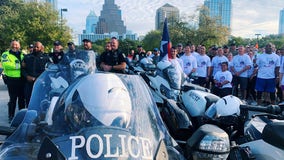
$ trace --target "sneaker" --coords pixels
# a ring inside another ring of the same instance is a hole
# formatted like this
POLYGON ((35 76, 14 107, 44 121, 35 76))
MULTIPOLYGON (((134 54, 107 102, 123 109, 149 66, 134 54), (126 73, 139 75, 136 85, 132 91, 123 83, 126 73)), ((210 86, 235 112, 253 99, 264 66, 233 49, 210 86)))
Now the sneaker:
POLYGON ((253 101, 249 104, 252 105, 256 106, 257 104, 257 102, 255 101, 253 101))
POLYGON ((14 118, 10 117, 9 116, 8 120, 9 125, 13 119, 14 118))
POLYGON ((242 99, 244 100, 241 100, 243 104, 248 104, 246 100, 242 99))
POLYGON ((284 101, 283 101, 278 104, 279 105, 284 105, 284 101))

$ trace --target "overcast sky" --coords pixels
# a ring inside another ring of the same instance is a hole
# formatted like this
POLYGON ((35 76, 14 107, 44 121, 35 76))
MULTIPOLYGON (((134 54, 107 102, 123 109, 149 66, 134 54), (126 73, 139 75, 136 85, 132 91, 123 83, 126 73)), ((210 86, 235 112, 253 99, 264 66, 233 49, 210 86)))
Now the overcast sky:
MULTIPOLYGON (((284 0, 232 0, 233 11, 232 14, 232 35, 247 38, 255 38, 256 33, 264 35, 273 34, 278 34, 279 18, 280 10, 284 8, 284 0)), ((197 7, 203 4, 204 0, 115 0, 115 2, 120 8, 122 12, 122 18, 128 30, 130 30, 139 35, 144 35, 148 32, 155 29, 155 14, 157 9, 167 3, 168 3, 176 7, 180 10, 180 16, 193 15, 197 7)), ((99 16, 104 0, 58 0, 58 8, 67 8, 69 12, 63 12, 63 17, 67 19, 67 23, 73 30, 74 34, 80 34, 85 27, 86 22, 86 18, 90 12, 90 10, 94 10, 97 16, 99 16)))

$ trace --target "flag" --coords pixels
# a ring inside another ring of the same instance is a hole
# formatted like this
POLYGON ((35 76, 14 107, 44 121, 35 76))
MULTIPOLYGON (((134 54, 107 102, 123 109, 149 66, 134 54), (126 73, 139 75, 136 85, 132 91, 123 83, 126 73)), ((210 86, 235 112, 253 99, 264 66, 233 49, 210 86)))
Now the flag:
POLYGON ((160 61, 164 60, 168 60, 171 59, 171 54, 170 50, 171 48, 171 44, 169 34, 167 20, 167 18, 165 18, 164 24, 162 37, 160 49, 160 61))
POLYGON ((257 49, 259 48, 258 43, 255 44, 255 45, 256 50, 257 49))

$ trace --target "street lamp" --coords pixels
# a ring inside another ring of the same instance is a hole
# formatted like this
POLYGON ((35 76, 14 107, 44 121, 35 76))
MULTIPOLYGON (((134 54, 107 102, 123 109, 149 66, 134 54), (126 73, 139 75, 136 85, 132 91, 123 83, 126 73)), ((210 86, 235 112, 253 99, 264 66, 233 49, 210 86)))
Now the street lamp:
POLYGON ((60 20, 61 24, 61 28, 62 30, 62 26, 63 16, 63 12, 67 12, 69 10, 66 8, 61 8, 60 10, 61 16, 61 20, 60 18, 61 22, 60 20))
POLYGON ((255 35, 257 39, 257 44, 255 46, 258 50, 259 44, 259 36, 262 36, 260 35, 262 34, 259 33, 255 34, 255 35))
POLYGON ((259 33, 255 34, 257 38, 257 42, 259 38, 259 36, 262 34, 259 33))

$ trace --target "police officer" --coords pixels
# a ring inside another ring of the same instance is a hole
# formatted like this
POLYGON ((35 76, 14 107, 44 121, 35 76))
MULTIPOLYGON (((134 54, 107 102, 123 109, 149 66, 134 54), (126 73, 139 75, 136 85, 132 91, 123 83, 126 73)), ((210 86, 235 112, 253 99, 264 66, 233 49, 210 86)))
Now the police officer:
POLYGON ((89 39, 84 39, 82 40, 83 44, 84 50, 79 51, 81 52, 76 53, 76 58, 79 59, 83 60, 86 64, 88 69, 88 73, 92 73, 95 72, 96 68, 96 56, 97 56, 93 49, 92 48, 92 41, 89 39))
POLYGON ((137 51, 134 55, 134 61, 137 62, 138 62, 142 59, 146 57, 147 57, 147 56, 142 46, 140 45, 137 46, 137 51))
POLYGON ((45 69, 45 66, 48 61, 49 63, 49 59, 48 55, 43 52, 44 50, 44 48, 41 42, 36 42, 34 45, 34 49, 32 53, 25 55, 22 64, 22 75, 26 78, 25 91, 26 105, 28 106, 30 99, 33 87, 35 81, 45 69))
POLYGON ((50 58, 50 61, 55 64, 57 64, 63 60, 64 55, 63 48, 61 42, 57 40, 57 42, 56 40, 53 44, 54 48, 53 46, 53 52, 49 54, 50 58))
POLYGON ((101 56, 101 63, 100 65, 103 70, 106 71, 120 73, 124 73, 126 68, 126 56, 119 51, 118 49, 119 43, 118 41, 114 36, 111 40, 111 51, 108 52, 104 52, 101 56))
POLYGON ((69 62, 70 62, 75 59, 76 59, 76 53, 79 51, 77 51, 74 43, 73 42, 68 42, 67 44, 68 46, 68 50, 65 54, 65 55, 69 62))
POLYGON ((21 63, 24 57, 24 55, 20 50, 20 45, 19 41, 15 40, 13 40, 10 45, 11 49, 2 53, 1 60, 2 64, 5 74, 7 77, 7 86, 9 95, 8 110, 8 117, 10 122, 14 116, 16 107, 17 100, 18 100, 18 104, 19 110, 25 108, 24 88, 25 82, 24 78, 21 75, 21 63))

